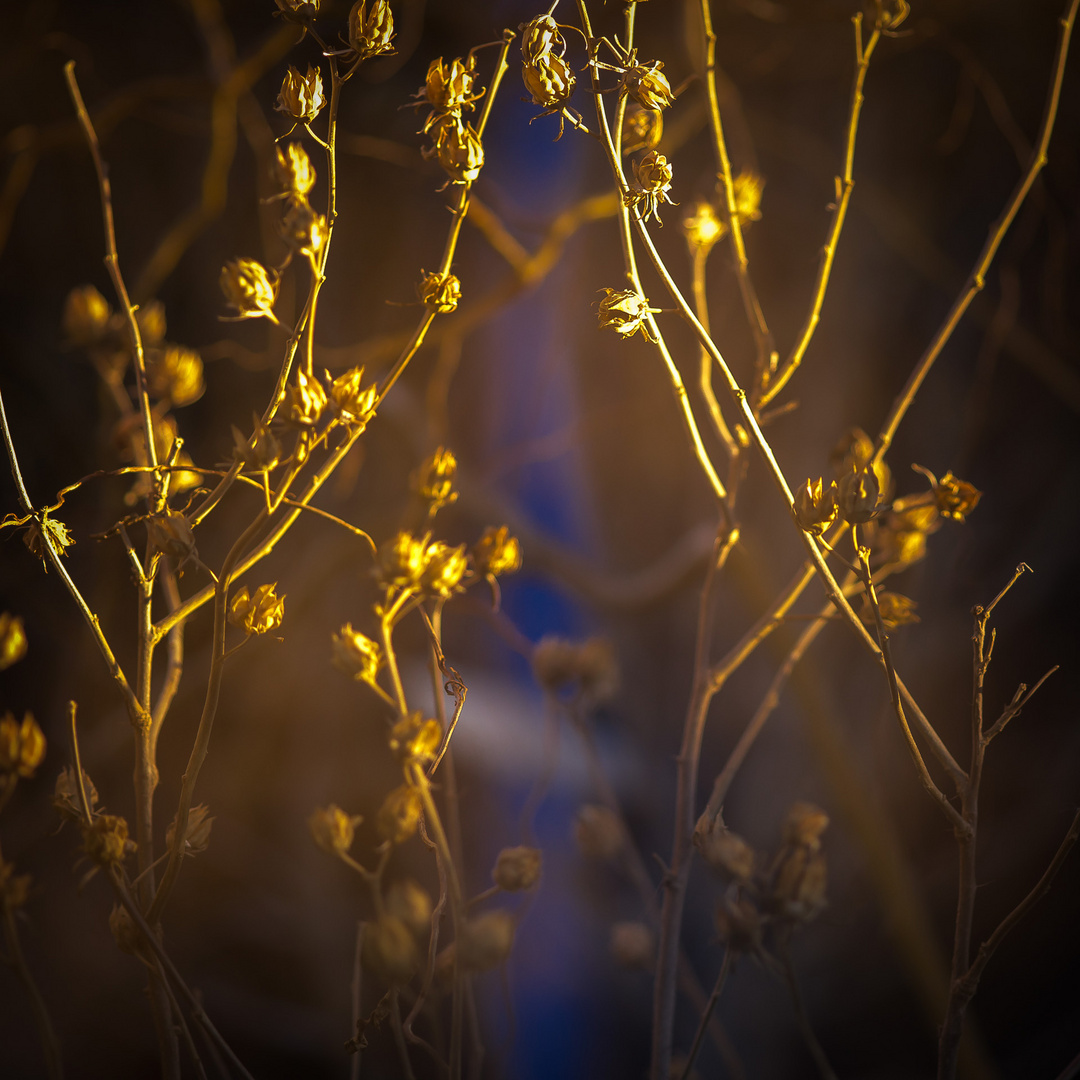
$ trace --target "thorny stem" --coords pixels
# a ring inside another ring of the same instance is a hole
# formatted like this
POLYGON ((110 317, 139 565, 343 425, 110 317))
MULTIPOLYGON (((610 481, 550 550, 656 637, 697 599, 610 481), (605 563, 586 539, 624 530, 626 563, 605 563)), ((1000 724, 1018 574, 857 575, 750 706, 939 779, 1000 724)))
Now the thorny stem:
POLYGON ((784 365, 772 380, 764 371, 758 408, 763 408, 779 394, 800 365, 817 328, 827 289, 834 259, 854 185, 853 174, 853 161, 865 79, 871 57, 881 37, 881 25, 876 25, 864 47, 862 39, 862 12, 852 17, 855 39, 856 69, 849 113, 843 177, 836 177, 836 197, 831 225, 822 253, 820 266, 808 316, 796 344, 784 365))

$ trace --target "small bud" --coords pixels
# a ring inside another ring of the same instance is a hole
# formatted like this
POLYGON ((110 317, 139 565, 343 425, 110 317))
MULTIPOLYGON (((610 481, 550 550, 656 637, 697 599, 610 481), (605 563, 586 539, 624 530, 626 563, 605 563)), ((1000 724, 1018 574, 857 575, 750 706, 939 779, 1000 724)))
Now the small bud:
POLYGON ((82 823, 83 852, 99 865, 113 865, 121 863, 137 846, 129 838, 128 824, 123 817, 109 814, 99 814, 90 824, 82 823))
POLYGON ((744 171, 733 179, 733 191, 736 216, 740 225, 745 227, 754 221, 760 220, 761 216, 760 208, 765 181, 763 177, 751 171, 744 171))
POLYGON ((308 155, 301 142, 289 142, 283 151, 281 146, 276 146, 276 164, 274 170, 274 177, 283 189, 284 194, 296 200, 305 199, 314 186, 316 179, 316 173, 308 155))
POLYGON ((394 723, 390 731, 388 742, 390 750, 404 762, 413 761, 425 763, 434 759, 442 742, 442 726, 436 718, 425 719, 420 711, 412 711, 394 723))
POLYGON ((487 527, 472 551, 472 557, 478 572, 483 575, 498 576, 518 571, 522 563, 520 545, 517 539, 509 534, 508 526, 487 527))
POLYGON ((799 527, 812 536, 821 536, 835 520, 838 513, 836 483, 832 482, 825 488, 822 477, 813 482, 809 478, 796 490, 793 506, 793 512, 799 527))
POLYGON ((576 818, 574 828, 575 839, 582 854, 587 857, 607 861, 614 860, 623 850, 625 839, 622 825, 617 815, 609 808, 597 805, 587 804, 581 808, 576 818))
POLYGON ((8 612, 2 612, 0 616, 0 671, 8 668, 27 655, 28 645, 22 617, 12 615, 8 612))
POLYGON ((468 569, 468 560, 465 543, 453 548, 440 540, 429 545, 425 554, 427 564, 421 580, 422 586, 431 593, 446 599, 465 588, 461 583, 468 569))
POLYGON ((878 478, 873 470, 868 467, 850 472, 840 479, 837 489, 836 501, 840 515, 851 525, 867 523, 875 516, 880 497, 878 478))
POLYGON ((374 0, 369 12, 367 8, 367 0, 357 0, 350 12, 348 20, 348 37, 350 46, 361 60, 379 55, 393 53, 394 21, 388 0, 374 0))
POLYGON ((372 685, 376 685, 377 674, 383 662, 382 650, 377 642, 352 628, 351 624, 347 623, 332 638, 332 658, 334 665, 351 678, 372 685))
POLYGON ((310 123, 318 114, 326 103, 321 75, 318 69, 309 66, 306 75, 302 76, 296 68, 290 65, 279 93, 275 109, 284 113, 297 122, 310 123))
POLYGON ((307 821, 313 839, 320 848, 332 855, 346 854, 353 847, 355 828, 363 821, 360 815, 349 815, 334 803, 324 808, 316 809, 307 821))
POLYGON ((419 966, 420 958, 415 939, 407 926, 401 919, 389 915, 385 915, 365 926, 361 948, 361 957, 364 967, 386 983, 403 984, 409 981, 419 966))
POLYGON ((620 91, 633 97, 643 109, 659 110, 670 106, 675 101, 669 82, 662 72, 663 64, 659 60, 644 64, 636 64, 623 75, 620 91))
MULTIPOLYGON (((190 808, 184 838, 182 853, 191 857, 207 850, 214 817, 210 815, 208 805, 199 804, 190 808)), ((175 816, 166 833, 166 843, 170 851, 174 845, 177 822, 175 816)))
POLYGON ((489 971, 505 962, 512 949, 516 922, 508 911, 496 910, 467 921, 462 925, 460 937, 456 943, 459 961, 466 970, 477 972, 489 971))
POLYGON ((378 386, 373 383, 365 387, 362 385, 363 367, 357 367, 337 377, 331 384, 330 397, 341 412, 344 419, 349 423, 363 429, 373 417, 378 395, 378 386))
POLYGON ((614 959, 622 966, 631 969, 652 970, 655 964, 656 942, 654 932, 645 924, 638 921, 625 921, 615 923, 610 930, 609 950, 614 959))
POLYGON ((717 214, 713 205, 707 201, 700 200, 692 204, 682 221, 682 226, 689 244, 692 248, 707 252, 722 238, 726 231, 726 226, 717 214))
POLYGON ((317 424, 327 406, 328 400, 325 389, 316 377, 307 375, 301 366, 296 372, 296 381, 289 387, 286 400, 288 422, 302 428, 312 427, 317 424))
POLYGON ((183 514, 170 509, 146 518, 147 537, 149 546, 154 550, 175 559, 182 560, 197 556, 193 529, 183 514))
POLYGON ((653 341, 646 320, 649 313, 658 313, 660 309, 650 307, 648 299, 633 290, 616 290, 604 288, 605 297, 598 303, 598 316, 600 329, 609 329, 624 337, 630 337, 640 331, 647 340, 653 341))
POLYGON ((43 733, 30 712, 26 712, 20 724, 9 711, 0 720, 0 773, 9 773, 27 779, 32 777, 45 756, 46 741, 43 733))
POLYGON ((493 881, 501 889, 508 892, 523 891, 533 888, 540 879, 542 866, 542 854, 539 849, 524 846, 501 849, 492 872, 493 881))
POLYGON ((456 310, 461 297, 461 288, 459 279, 453 274, 443 274, 421 270, 422 279, 417 286, 417 295, 424 304, 439 314, 451 313, 456 310))
POLYGON ((328 228, 325 216, 315 212, 306 200, 293 200, 279 225, 280 235, 289 249, 304 256, 313 263, 317 261, 326 243, 328 236, 328 228))
POLYGON ((88 346, 97 343, 105 335, 109 322, 111 311, 109 304, 98 290, 92 285, 83 285, 72 289, 65 301, 62 317, 62 326, 68 343, 75 346, 88 346))
POLYGON ((148 388, 155 397, 166 399, 175 407, 181 407, 192 403, 200 398, 205 390, 202 361, 198 352, 176 345, 170 345, 161 350, 155 350, 147 365, 148 388))
POLYGON ((385 898, 385 907, 387 915, 398 919, 405 924, 415 937, 422 938, 429 932, 433 908, 431 896, 421 886, 411 879, 404 879, 394 883, 389 889, 385 898))
MULTIPOLYGON (((879 611, 883 625, 889 629, 917 623, 921 620, 916 612, 917 603, 913 599, 893 591, 883 591, 877 595, 879 611)), ((868 599, 864 597, 863 605, 860 611, 861 620, 869 627, 876 627, 876 621, 873 610, 868 599)))
POLYGON ((419 823, 422 805, 418 792, 406 784, 394 790, 387 796, 378 812, 377 819, 377 827, 381 836, 395 844, 403 843, 416 833, 419 823))
POLYGON ((225 264, 220 274, 220 286, 228 304, 237 311, 236 319, 267 317, 276 322, 273 311, 277 290, 276 281, 272 281, 266 269, 257 261, 249 259, 236 259, 225 264))
POLYGON ((277 582, 258 586, 252 595, 247 586, 242 587, 234 596, 230 605, 228 620, 233 625, 243 629, 248 636, 265 634, 279 627, 283 619, 285 595, 278 597, 276 593, 277 582))
POLYGON ((659 145, 663 131, 663 114, 659 109, 645 108, 635 103, 630 103, 625 112, 622 130, 622 155, 626 156, 642 150, 649 151, 653 150, 659 145))

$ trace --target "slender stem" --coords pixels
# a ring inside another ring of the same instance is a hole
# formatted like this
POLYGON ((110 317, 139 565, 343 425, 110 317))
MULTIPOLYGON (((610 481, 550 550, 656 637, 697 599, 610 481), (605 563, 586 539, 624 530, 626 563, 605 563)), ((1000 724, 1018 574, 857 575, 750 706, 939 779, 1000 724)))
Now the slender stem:
MULTIPOLYGON (((702 345, 700 349, 699 367, 699 384, 715 429, 731 459, 738 458, 741 449, 729 430, 712 386, 712 358, 702 345)), ((703 327, 710 333, 706 286, 706 265, 710 248, 696 246, 692 253, 693 293, 696 314, 703 327)))
POLYGON ((727 947, 717 979, 703 1011, 692 1045, 681 1074, 681 1080, 690 1080, 694 1064, 699 1053, 712 1015, 732 965, 732 950, 727 947))
POLYGON ((814 1061, 822 1080, 838 1080, 812 1028, 798 984, 790 953, 790 947, 786 942, 781 950, 781 963, 785 979, 795 1009, 798 1026, 809 1051, 814 1061))

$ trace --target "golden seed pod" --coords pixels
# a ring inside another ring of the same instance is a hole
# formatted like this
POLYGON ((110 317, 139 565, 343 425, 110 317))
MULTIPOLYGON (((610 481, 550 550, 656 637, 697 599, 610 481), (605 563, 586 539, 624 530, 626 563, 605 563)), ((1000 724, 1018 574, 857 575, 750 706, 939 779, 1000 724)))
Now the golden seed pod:
POLYGON ((30 895, 31 878, 30 874, 16 875, 14 864, 5 861, 0 856, 0 909, 10 912, 14 912, 25 905, 30 895))
POLYGON ((385 915, 365 925, 361 949, 361 959, 364 967, 386 983, 403 984, 409 981, 419 966, 420 958, 416 942, 407 925, 400 919, 390 915, 385 915))
POLYGON ((479 574, 496 577, 516 572, 522 567, 522 557, 519 541, 509 533, 508 527, 504 525, 498 527, 488 526, 472 550, 472 558, 479 574))
POLYGON ((762 917, 753 903, 743 898, 733 901, 726 899, 719 906, 716 915, 716 924, 720 938, 732 949, 737 952, 755 952, 761 947, 763 932, 762 917))
POLYGON ((227 621, 243 630, 248 636, 264 634, 278 628, 283 620, 285 595, 277 596, 276 591, 277 583, 259 585, 253 595, 245 585, 233 596, 227 621))
POLYGON ((84 285, 71 289, 65 301, 61 323, 66 338, 69 344, 76 346, 86 346, 95 344, 104 336, 108 328, 111 312, 109 304, 99 291, 92 285, 84 285))
POLYGON ((373 383, 365 387, 362 382, 364 368, 361 366, 344 373, 332 381, 330 388, 330 397, 348 423, 359 426, 362 430, 373 418, 378 396, 378 386, 373 383))
POLYGON ((654 933, 645 923, 638 921, 621 921, 612 925, 609 940, 609 950, 613 958, 623 967, 636 970, 652 970, 655 964, 656 948, 656 941, 654 933))
POLYGON ((378 572, 381 582, 386 586, 417 588, 428 564, 430 532, 418 538, 408 531, 399 531, 396 535, 380 547, 378 572))
POLYGON ((153 396, 167 400, 175 407, 181 407, 192 403, 200 398, 205 390, 202 361, 198 352, 178 345, 168 345, 164 349, 154 350, 148 358, 147 370, 148 388, 153 396))
POLYGON ((293 199, 279 225, 279 231, 285 244, 293 251, 300 254, 313 261, 317 260, 325 245, 328 237, 328 228, 325 216, 314 211, 305 199, 293 199))
POLYGON ((422 808, 419 792, 405 784, 391 792, 384 801, 378 812, 376 825, 381 836, 395 844, 399 844, 411 838, 417 832, 422 808))
POLYGON ((332 660, 335 666, 351 678, 376 686, 376 678, 383 662, 382 650, 377 642, 352 628, 351 624, 347 623, 332 638, 332 660))
POLYGON ((627 70, 623 76, 620 88, 621 93, 630 95, 642 108, 658 110, 668 107, 675 101, 669 82, 662 72, 663 64, 659 61, 653 61, 646 64, 637 64, 627 70))
POLYGON ((431 62, 426 75, 424 88, 415 96, 424 98, 435 110, 425 126, 425 133, 433 119, 441 114, 473 107, 473 103, 483 91, 473 94, 476 75, 475 59, 471 55, 466 61, 456 57, 447 66, 441 56, 431 62))
POLYGON ((492 874, 493 881, 501 889, 508 892, 522 891, 532 889, 540 879, 542 868, 542 853, 539 849, 526 846, 503 848, 499 853, 492 874))
POLYGON ((273 172, 284 193, 295 199, 305 199, 316 183, 317 175, 308 155, 301 143, 293 141, 287 144, 284 149, 280 145, 276 147, 276 162, 273 172))
MULTIPOLYGON (((214 818, 210 814, 208 805, 199 804, 190 808, 183 841, 183 854, 193 856, 201 853, 208 848, 210 835, 214 818)), ((166 842, 169 849, 174 846, 177 821, 175 816, 166 833, 166 842)))
POLYGON ((706 863, 727 879, 732 879, 742 884, 747 884, 753 876, 757 859, 753 848, 734 832, 715 823, 704 833, 695 832, 694 841, 706 863))
POLYGON ((18 616, 14 616, 7 612, 2 612, 0 616, 0 670, 6 669, 26 656, 28 649, 28 643, 22 618, 18 616))
POLYGON ((576 76, 568 62, 561 55, 549 54, 523 64, 522 75, 523 81, 532 98, 532 103, 552 112, 560 110, 568 104, 576 86, 576 76))
POLYGON ((515 930, 515 920, 508 911, 496 910, 465 922, 461 929, 461 934, 456 944, 459 961, 466 970, 474 972, 488 971, 504 963, 512 950, 515 930))
POLYGON ((420 583, 426 591, 446 599, 465 588, 462 581, 468 570, 468 557, 465 543, 453 548, 440 540, 429 545, 426 554, 427 563, 420 583))
MULTIPOLYGON (((65 766, 57 778, 52 801, 55 808, 64 818, 76 821, 84 820, 82 804, 75 772, 73 767, 65 766)), ((82 776, 84 789, 91 814, 95 813, 95 809, 99 800, 97 791, 89 776, 84 771, 82 776)))
POLYGON ((639 207, 639 212, 645 220, 652 216, 658 223, 662 224, 659 214, 659 206, 662 201, 673 205, 669 192, 673 176, 672 167, 665 156, 651 150, 639 160, 634 162, 633 168, 634 184, 626 196, 626 205, 639 207))
POLYGON ((983 493, 969 483, 959 479, 949 472, 933 487, 940 513, 944 516, 962 522, 977 506, 983 493))
POLYGON ((721 239, 727 230, 726 226, 717 214, 715 207, 708 201, 700 200, 692 204, 682 220, 682 226, 688 242, 691 247, 707 252, 721 239))
POLYGON ((280 460, 281 454, 281 445, 268 426, 264 425, 260 417, 253 412, 253 431, 254 443, 233 424, 232 429, 234 445, 233 455, 235 459, 242 462, 246 467, 255 471, 267 471, 276 467, 280 460))
MULTIPOLYGON (((889 629, 920 622, 920 618, 916 612, 917 603, 913 599, 895 592, 885 591, 878 594, 878 608, 883 625, 889 629)), ((863 604, 859 616, 868 627, 876 627, 876 619, 868 598, 864 598, 863 604)))
POLYGON ((442 726, 437 719, 425 719, 421 712, 413 711, 400 718, 391 728, 388 740, 389 747, 403 762, 413 761, 424 763, 434 759, 442 742, 442 726))
POLYGON ((54 518, 44 517, 40 520, 33 519, 27 524, 23 539, 26 546, 33 556, 45 560, 47 547, 51 547, 61 555, 66 554, 66 549, 74 544, 75 540, 65 524, 54 518))
POLYGON ((660 310, 649 306, 649 300, 633 290, 616 290, 604 288, 605 297, 598 303, 598 321, 601 329, 609 329, 624 337, 630 337, 640 331, 647 340, 652 340, 646 320, 650 312, 656 313, 660 310))
POLYGON ((150 547, 154 550, 175 559, 183 560, 196 555, 195 539, 192 527, 183 514, 170 509, 146 518, 147 539, 150 547))
POLYGON ((458 469, 456 457, 451 450, 440 446, 422 463, 412 477, 412 486, 417 495, 425 502, 430 504, 432 512, 457 500, 458 494, 452 486, 458 469))
POLYGON ((447 116, 437 127, 434 150, 434 154, 453 184, 466 184, 475 181, 484 164, 484 150, 479 136, 472 126, 455 117, 447 116))
POLYGON ((357 0, 350 11, 348 19, 348 38, 350 46, 361 60, 384 54, 393 53, 394 21, 388 0, 374 0, 370 9, 367 8, 367 0, 357 0))
POLYGON ((236 319, 267 317, 276 321, 273 311, 277 290, 277 284, 261 264, 251 259, 242 258, 227 262, 221 272, 219 283, 228 305, 237 311, 236 319))
POLYGON ((348 814, 335 804, 331 804, 325 808, 317 808, 308 819, 308 825, 314 842, 322 849, 332 855, 346 854, 352 848, 356 827, 363 821, 361 816, 348 814))
POLYGON ((854 525, 866 523, 875 516, 880 499, 880 490, 877 476, 871 468, 856 469, 841 478, 837 486, 836 502, 841 516, 850 524, 854 525))
MULTIPOLYGON (((861 470, 872 461, 874 454, 874 442, 864 431, 856 427, 851 429, 839 440, 830 453, 830 464, 838 480, 854 469, 861 470)), ((878 461, 873 466, 882 500, 887 498, 892 485, 891 471, 885 461, 878 461)))
POLYGON ((316 377, 308 376, 301 366, 296 372, 296 381, 289 387, 286 401, 287 405, 287 420, 298 427, 312 427, 318 422, 327 406, 328 400, 325 389, 316 377))
POLYGON ((44 758, 46 750, 46 738, 29 710, 20 723, 9 711, 0 720, 0 773, 8 773, 27 779, 31 778, 44 758))
POLYGON ((836 484, 832 481, 826 488, 822 477, 813 482, 809 478, 796 490, 792 509, 799 527, 812 536, 821 536, 837 517, 838 511, 837 498, 838 494, 836 484))
POLYGON ((625 111, 622 128, 622 155, 626 156, 642 150, 651 151, 659 145, 663 131, 663 114, 659 109, 645 108, 635 102, 631 102, 625 111))
POLYGON ((424 304, 440 314, 446 314, 455 311, 461 298, 460 280, 454 275, 450 273, 444 275, 436 271, 430 272, 421 269, 421 280, 417 286, 417 295, 424 304))
POLYGON ((760 208, 765 182, 763 177, 747 169, 733 179, 733 191, 735 207, 735 213, 740 225, 744 227, 761 218, 760 208))
POLYGON ((557 24, 551 15, 545 14, 536 17, 521 27, 521 49, 523 61, 528 66, 550 57, 553 53, 559 57, 564 56, 566 45, 565 40, 557 24))
POLYGON ((623 851, 625 840, 623 828, 618 815, 608 808, 600 805, 586 804, 578 812, 574 826, 574 836, 580 851, 585 857, 608 861, 614 860, 623 851))
POLYGON ((394 883, 387 892, 384 902, 386 914, 403 922, 415 937, 422 938, 429 932, 433 908, 432 899, 428 892, 412 879, 404 879, 394 883))
POLYGON ((309 65, 307 72, 303 77, 296 68, 290 65, 282 83, 275 109, 284 113, 298 122, 309 123, 316 117, 326 103, 320 70, 309 65))
POLYGON ((122 816, 109 814, 98 814, 91 823, 82 825, 83 852, 99 865, 119 864, 132 852, 136 849, 136 845, 129 837, 128 824, 122 816))
POLYGON ((800 801, 793 804, 787 811, 782 828, 782 838, 786 845, 803 845, 815 851, 819 849, 821 836, 830 823, 829 815, 822 809, 814 804, 800 801))

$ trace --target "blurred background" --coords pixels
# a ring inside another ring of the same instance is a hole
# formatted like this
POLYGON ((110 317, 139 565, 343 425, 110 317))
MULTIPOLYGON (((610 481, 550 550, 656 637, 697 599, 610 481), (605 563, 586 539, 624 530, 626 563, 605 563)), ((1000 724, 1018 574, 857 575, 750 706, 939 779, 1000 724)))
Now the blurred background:
MULTIPOLYGON (((597 331, 597 291, 623 280, 613 207, 586 212, 611 185, 598 144, 546 117, 533 122, 514 54, 485 138, 486 161, 455 265, 464 293, 459 312, 442 319, 318 505, 386 540, 409 511, 408 475, 439 444, 459 455, 461 499, 438 517, 442 538, 473 543, 485 526, 507 523, 523 542, 524 570, 504 584, 503 611, 526 643, 550 634, 610 639, 621 673, 619 690, 587 723, 655 885, 670 854, 676 756, 689 693, 698 595, 717 524, 710 492, 690 452, 666 375, 650 346, 597 331)), ((0 5, 0 381, 28 489, 39 505, 80 476, 119 465, 115 410, 81 351, 65 346, 60 313, 71 288, 90 282, 110 299, 95 175, 66 94, 61 68, 72 59, 112 174, 120 262, 136 300, 164 303, 169 338, 201 352, 207 392, 174 415, 195 463, 214 467, 271 392, 284 339, 265 323, 224 323, 218 270, 230 257, 282 258, 267 166, 285 121, 271 110, 287 63, 318 62, 318 50, 256 0, 147 3, 33 0, 0 5)), ((968 756, 972 606, 995 596, 1021 560, 1032 567, 996 611, 997 643, 988 681, 990 715, 1056 663, 1062 667, 989 752, 982 802, 976 940, 984 938, 1040 876, 1070 822, 1080 790, 1076 623, 1080 469, 1080 347, 1075 314, 1080 243, 1080 75, 1072 58, 1048 162, 969 313, 934 368, 888 455, 900 495, 926 488, 910 463, 963 476, 986 494, 968 523, 943 527, 895 587, 917 601, 921 622, 893 635, 897 666, 958 760, 968 756)), ((254 576, 288 595, 282 642, 258 639, 230 662, 211 753, 197 791, 216 817, 209 851, 187 864, 166 921, 166 946, 256 1077, 345 1077, 356 922, 371 915, 360 881, 312 845, 305 819, 330 801, 365 817, 354 852, 370 859, 375 811, 396 780, 376 700, 330 668, 330 635, 348 620, 363 625, 375 596, 369 551, 344 531, 304 518, 254 576)), ((901 34, 881 42, 867 77, 850 209, 819 330, 767 433, 792 484, 827 471, 830 448, 854 425, 873 434, 951 304, 1028 160, 1042 115, 1061 7, 1059 0, 917 0, 901 34)), ((841 1078, 931 1076, 957 888, 954 840, 911 768, 880 673, 839 623, 816 642, 729 793, 724 820, 761 851, 775 850, 789 804, 808 799, 828 810, 829 908, 793 942, 812 1025, 841 1078)), ((498 849, 524 841, 522 809, 541 793, 533 830, 546 862, 540 890, 513 905, 521 921, 510 964, 477 980, 487 1077, 635 1077, 647 1072, 652 979, 610 955, 612 924, 646 917, 625 871, 584 858, 572 838, 580 806, 600 801, 578 731, 546 711, 519 640, 467 601, 446 610, 446 654, 470 689, 455 744, 468 893, 486 889, 498 849)), ((158 1069, 140 965, 117 950, 105 925, 112 900, 100 876, 78 893, 77 839, 51 809, 52 783, 66 761, 66 701, 79 701, 83 760, 109 810, 132 817, 130 728, 97 654, 65 591, 9 530, 0 549, 0 607, 24 617, 30 655, 0 676, 0 709, 32 710, 50 739, 47 761, 0 818, 5 857, 35 878, 22 944, 55 1018, 72 1077, 153 1077, 158 1069)), ((386 371, 416 321, 415 282, 440 259, 449 218, 441 169, 420 157, 422 116, 409 106, 434 56, 459 56, 540 12, 515 0, 405 0, 395 6, 398 54, 372 62, 346 89, 340 113, 339 218, 320 307, 316 368, 386 371)), ((853 67, 852 0, 716 0, 720 95, 733 165, 765 176, 762 218, 747 230, 751 272, 783 355, 804 321, 843 151, 853 67)), ((967 1077, 1055 1078, 1077 1054, 1080 859, 1073 856, 1044 900, 995 955, 970 1015, 975 1035, 967 1077)), ((715 186, 702 87, 693 77, 701 39, 696 3, 655 0, 638 8, 638 45, 682 89, 659 148, 673 159, 676 183, 656 243, 684 289, 691 279, 680 214, 715 186)), ((717 1007, 731 1052, 702 1051, 700 1076, 814 1076, 785 988, 756 962, 740 961, 717 1007)), ((742 536, 719 591, 717 655, 736 641, 801 563, 799 540, 757 459, 741 495, 742 536)), ((61 516, 78 538, 69 566, 125 663, 133 664, 135 593, 121 544, 92 539, 125 514, 130 479, 96 479, 68 498, 61 516)), ((160 742, 159 824, 170 820, 202 703, 212 619, 205 609, 188 624, 184 683, 160 742)), ((757 653, 714 701, 701 764, 704 795, 803 624, 795 622, 757 653)), ((725 243, 708 264, 714 339, 746 383, 755 354, 725 243)), ((711 986, 723 956, 713 918, 721 886, 699 862, 692 874, 683 943, 701 983, 711 986)), ((29 1006, 13 972, 0 968, 0 1074, 42 1075, 29 1006)), ((197 535, 201 559, 216 567, 259 501, 238 492, 197 535)), ((438 889, 428 853, 415 841, 395 854, 388 874, 438 889)), ((400 635, 417 701, 428 686, 421 627, 409 624, 400 635)), ((697 346, 679 319, 662 320, 687 384, 696 382, 697 346)), ((394 1045, 383 1031, 364 1054, 364 1076, 398 1076, 394 1045)), ((349 5, 323 2, 319 25, 334 36, 349 5)), ((675 1039, 688 1046, 697 1016, 682 1002, 675 1039)), ((609 35, 620 32, 620 4, 593 13, 609 35)), ((3 469, 0 510, 17 511, 15 487, 3 469)), ((287 277, 278 312, 301 304, 287 277)), ((584 67, 579 38, 567 34, 574 68, 584 67)), ((593 104, 580 86, 573 104, 588 118, 593 104)), ((478 56, 485 86, 496 51, 478 56)), ((815 584, 798 610, 822 603, 815 584)))

